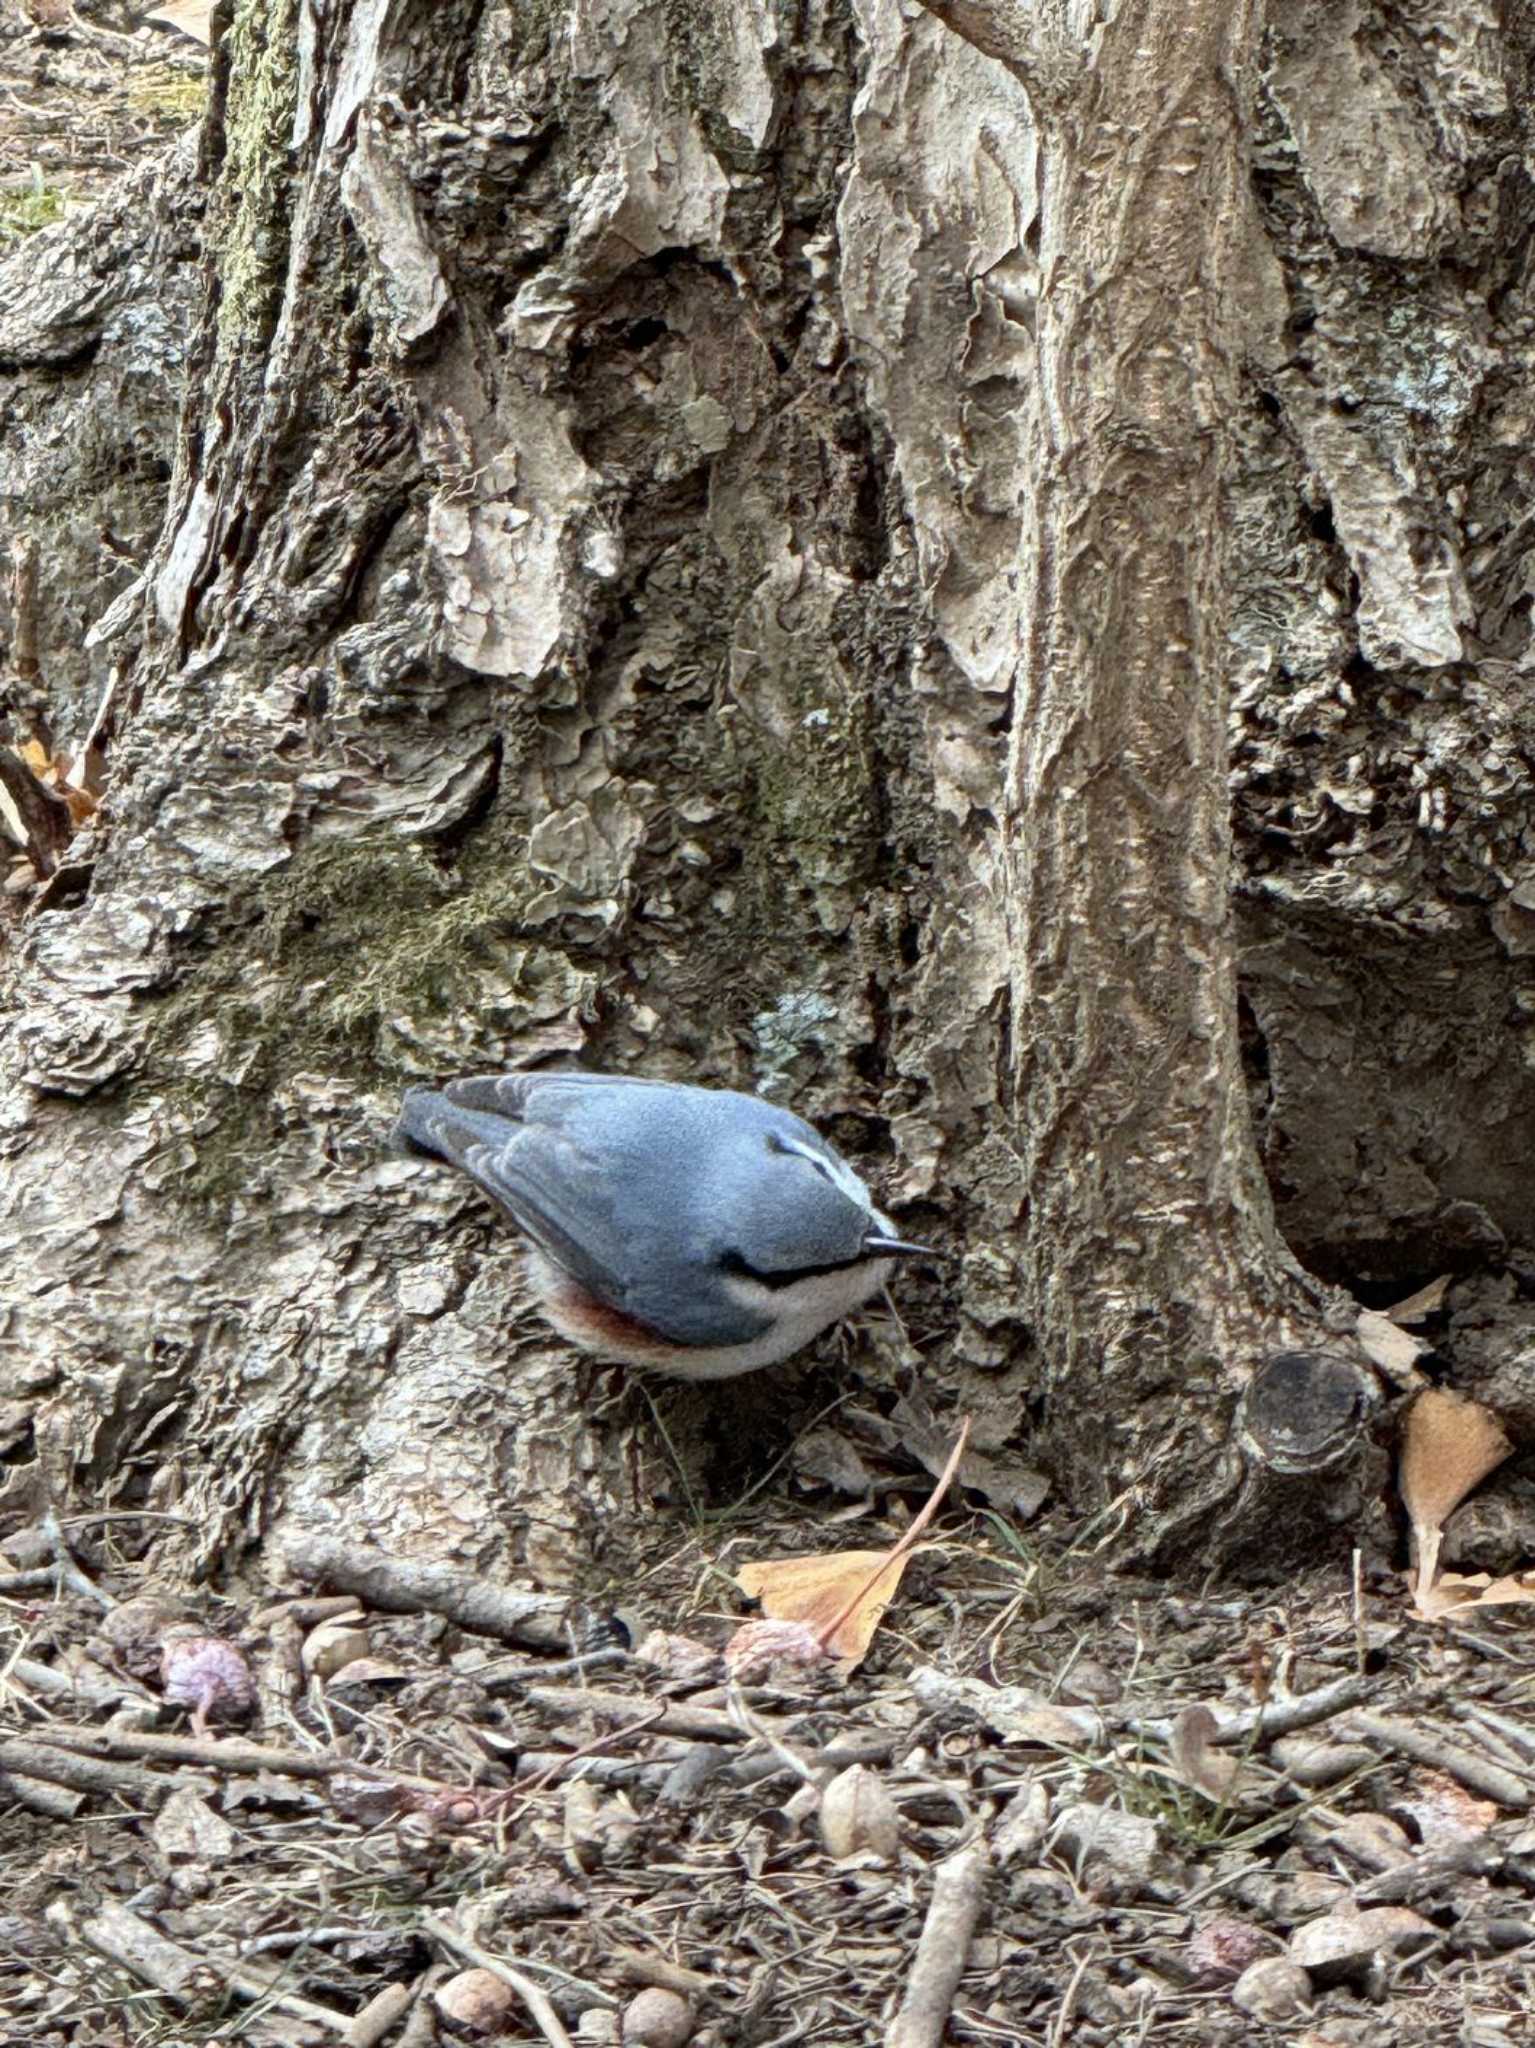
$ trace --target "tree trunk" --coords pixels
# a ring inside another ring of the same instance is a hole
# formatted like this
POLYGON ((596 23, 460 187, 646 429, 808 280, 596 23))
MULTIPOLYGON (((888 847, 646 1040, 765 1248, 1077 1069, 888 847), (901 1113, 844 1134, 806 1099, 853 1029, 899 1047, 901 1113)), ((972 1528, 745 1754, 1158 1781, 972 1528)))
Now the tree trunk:
MULTIPOLYGON (((911 1295, 929 1398, 955 1392, 991 1451, 1030 1437, 1074 1507, 1114 1505, 1138 1547, 1188 1552, 1269 1540, 1279 1467, 1346 1453, 1368 1400, 1341 1299, 1301 1275, 1276 1232, 1249 1109, 1328 1280, 1351 1277, 1338 1245, 1388 1239, 1405 1211, 1384 1175, 1330 1239, 1320 1102, 1332 1083, 1293 964, 1316 941, 1272 852, 1272 733, 1297 727, 1297 650, 1342 690, 1364 644, 1410 679, 1446 662, 1467 584, 1400 536, 1411 519, 1282 327, 1346 207, 1329 79, 1243 7, 1134 0, 1084 40, 1021 41, 1007 13, 947 0, 944 23, 883 5, 837 9, 437 6, 244 0, 218 40, 203 144, 209 259, 163 536, 84 674, 44 596, 41 666, 77 744, 114 660, 109 798, 30 909, 8 963, 3 1288, 13 1386, 33 1425, 9 1476, 11 1507, 78 1485, 187 1516, 186 1551, 205 1568, 260 1534, 360 1526, 396 1553, 510 1563, 553 1585, 619 1568, 623 1511, 673 1485, 645 1402, 594 1403, 605 1384, 526 1317, 509 1238, 460 1187, 381 1149, 403 1083, 553 1053, 766 1089, 829 1126, 913 1232, 942 1232, 963 1256, 952 1286, 911 1295), (1226 719, 1235 675, 1260 1046, 1242 1071, 1229 850, 1226 719), (1336 533, 1277 545, 1275 504, 1294 528, 1319 476, 1338 489, 1336 533), (1359 620, 1341 623, 1326 577, 1346 560, 1361 575, 1359 620)), ((122 344, 33 267, 9 358, 26 390, 67 363, 80 404, 122 344)), ((1481 959, 1488 1008, 1521 970, 1488 902, 1445 939, 1481 959)), ((1435 192, 1491 175, 1475 112, 1439 140, 1435 192)), ((1342 780, 1343 718, 1317 763, 1285 761, 1284 821, 1342 780)), ((815 1378, 796 1365, 725 1397, 772 1429, 815 1378)), ((1308 1484, 1335 1520, 1356 1516, 1378 1473, 1360 1462, 1308 1484)), ((720 1395, 656 1396, 695 1465, 720 1395)), ((1454 1176, 1412 1189, 1425 1259, 1444 1246, 1454 1176)), ((1324 906, 1378 851, 1333 840, 1324 906)), ((1374 831, 1416 833, 1417 791, 1396 790, 1374 831)), ((1529 1130, 1530 1089, 1505 1046, 1507 1116, 1529 1130)), ((890 1350, 865 1337, 845 1363, 890 1384, 890 1350)), ((1486 274, 1508 266, 1513 226, 1478 229, 1486 274)), ((1412 136, 1385 123, 1376 140, 1398 169, 1412 136)), ((1408 289, 1394 248, 1370 288, 1408 289)), ((1388 1024, 1360 993, 1357 1043, 1388 1024)), ((1522 788, 1495 821, 1517 842, 1522 788)))

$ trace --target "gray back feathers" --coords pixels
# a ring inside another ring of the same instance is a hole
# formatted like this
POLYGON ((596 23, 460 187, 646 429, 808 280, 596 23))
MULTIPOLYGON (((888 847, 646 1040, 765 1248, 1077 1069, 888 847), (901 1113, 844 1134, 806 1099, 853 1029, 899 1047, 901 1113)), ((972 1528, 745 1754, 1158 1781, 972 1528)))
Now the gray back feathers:
POLYGON ((459 1166, 504 1209, 541 1250, 593 1294, 683 1345, 730 1344, 749 1340, 755 1319, 711 1279, 723 1270, 747 1269, 772 1284, 806 1271, 857 1262, 876 1219, 867 1191, 840 1156, 802 1119, 759 1098, 730 1091, 583 1073, 517 1073, 451 1082, 444 1091, 412 1090, 406 1095, 395 1135, 400 1144, 459 1166))

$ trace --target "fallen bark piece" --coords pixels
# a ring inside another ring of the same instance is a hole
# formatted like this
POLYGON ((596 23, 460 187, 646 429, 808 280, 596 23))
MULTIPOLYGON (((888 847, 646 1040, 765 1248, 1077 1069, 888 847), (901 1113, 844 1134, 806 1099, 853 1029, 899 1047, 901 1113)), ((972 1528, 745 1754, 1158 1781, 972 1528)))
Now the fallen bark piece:
POLYGON ((1289 1961, 1306 1971, 1313 1982, 1321 1986, 1348 1980, 1369 1969, 1378 1955, 1406 1953, 1435 1941, 1439 1934, 1432 1924, 1411 1909, 1398 1906, 1379 1906, 1361 1912, 1339 1911, 1308 1923, 1296 1931, 1289 1944, 1289 1961))
POLYGON ((468 1629, 530 1647, 567 1649, 568 1602, 564 1597, 501 1586, 443 1563, 420 1560, 401 1560, 331 1534, 316 1531, 288 1536, 282 1545, 291 1570, 307 1579, 324 1582, 364 1599, 370 1606, 389 1611, 438 1613, 468 1629))
POLYGON ((937 2048, 945 2032, 983 1901, 990 1856, 984 1844, 976 1844, 949 1857, 934 1872, 932 1895, 904 1996, 886 2035, 886 2048, 937 2048))
POLYGON ((1085 1801, 1063 1809, 1055 1821, 1054 1844, 1075 1864, 1078 1875, 1098 1893, 1123 1899, 1135 1896, 1147 1884, 1160 1853, 1157 1825, 1152 1819, 1085 1801))

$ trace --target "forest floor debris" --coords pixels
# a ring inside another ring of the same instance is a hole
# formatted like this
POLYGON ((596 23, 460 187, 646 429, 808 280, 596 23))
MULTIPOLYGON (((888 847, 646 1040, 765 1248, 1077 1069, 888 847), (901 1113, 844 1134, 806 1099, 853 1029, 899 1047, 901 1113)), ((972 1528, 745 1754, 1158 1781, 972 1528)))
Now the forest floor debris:
MULTIPOLYGON (((861 2044, 1234 2044, 1260 2023, 1313 2048, 1518 2039, 1535 1989, 1535 1744, 1528 1736, 1534 1680, 1515 1618, 1480 1616, 1477 1634, 1401 1622, 1402 1576, 1383 1568, 1361 1574, 1362 1616, 1346 1565, 1267 1592, 1177 1593, 1063 1548, 1041 1598, 988 1524, 950 1509, 859 1670, 791 1672, 750 1687, 731 1681, 720 1655, 743 1605, 699 1535, 656 1527, 642 1579, 659 1662, 616 1640, 613 1618, 572 1608, 563 1647, 541 1660, 438 1612, 388 1613, 311 1579, 235 1602, 153 1586, 154 1526, 81 1528, 71 1541, 81 1580, 2 1596, 10 1640, 0 1658, 0 2043, 63 2048, 231 2041, 411 2048, 452 2040, 861 2044), (157 1676, 154 1626, 222 1640, 249 1666, 257 1706, 240 1728, 193 1735, 157 1676), (336 1629, 327 1659, 304 1659, 305 1635, 336 1629), (820 1802, 839 1776, 843 1819, 824 1827, 820 1802)), ((764 1510, 749 1547, 762 1555, 812 1548, 814 1531, 764 1510)))
POLYGON ((207 50, 162 22, 142 21, 132 0, 78 0, 55 11, 42 0, 0 0, 0 256, 8 255, 21 240, 101 196, 126 170, 163 151, 168 143, 200 118, 206 96, 207 50))

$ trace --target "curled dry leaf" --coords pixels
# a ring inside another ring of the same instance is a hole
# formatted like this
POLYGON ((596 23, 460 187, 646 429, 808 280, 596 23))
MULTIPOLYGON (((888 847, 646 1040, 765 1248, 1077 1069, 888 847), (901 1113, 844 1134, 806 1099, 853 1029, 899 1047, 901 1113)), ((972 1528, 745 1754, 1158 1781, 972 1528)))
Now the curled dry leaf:
POLYGON ((1237 1759, 1212 1747, 1218 1728, 1217 1718, 1207 1705, 1197 1703, 1179 1712, 1170 1730, 1169 1749, 1174 1768, 1185 1783, 1215 1803, 1227 1806, 1242 1803, 1258 1788, 1250 1772, 1245 1772, 1237 1759))
POLYGON ((1417 1557, 1414 1593, 1420 1613, 1430 1612, 1425 1602, 1435 1584, 1443 1522, 1479 1482, 1509 1455, 1512 1447, 1498 1418, 1485 1406, 1448 1389, 1429 1388, 1417 1397, 1407 1415, 1398 1484, 1413 1526, 1417 1557))
POLYGON ((775 1620, 801 1622, 814 1631, 825 1654, 844 1661, 849 1670, 861 1660, 912 1556, 919 1547, 917 1539, 935 1515, 961 1463, 972 1425, 968 1416, 962 1420, 955 1444, 930 1496, 900 1540, 887 1552, 858 1551, 745 1565, 735 1581, 748 1596, 758 1598, 766 1615, 775 1620))
POLYGON ((724 1647, 723 1658, 730 1677, 737 1683, 760 1682, 775 1665, 810 1668, 829 1662, 829 1654, 820 1634, 808 1622, 765 1620, 745 1623, 735 1631, 724 1647))
POLYGON ((212 1721, 238 1721, 248 1717, 257 1703, 255 1678, 242 1651, 228 1639, 203 1634, 193 1626, 169 1629, 163 1640, 160 1677, 166 1701, 191 1709, 192 1727, 201 1737, 212 1721))
POLYGON ((1421 1321, 1443 1309, 1447 1292, 1452 1276, 1444 1273, 1412 1294, 1395 1303, 1381 1312, 1399 1325, 1410 1325, 1421 1321))
POLYGON ((826 1787, 821 1798, 820 1831, 827 1852, 839 1861, 858 1855, 869 1855, 888 1864, 899 1859, 900 1841, 899 1816, 882 1778, 868 1767, 855 1764, 840 1772, 826 1787))

